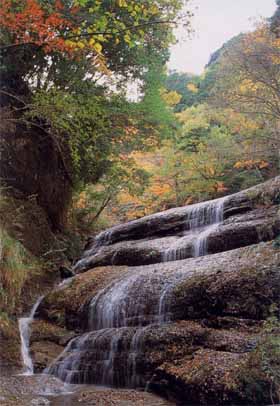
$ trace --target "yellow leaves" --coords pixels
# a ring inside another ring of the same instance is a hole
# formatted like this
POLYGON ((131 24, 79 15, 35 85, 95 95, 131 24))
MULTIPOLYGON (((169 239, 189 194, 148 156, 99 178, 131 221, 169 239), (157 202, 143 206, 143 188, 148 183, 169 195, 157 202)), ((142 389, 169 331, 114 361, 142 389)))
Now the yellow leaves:
POLYGON ((73 33, 79 35, 81 35, 81 28, 76 28, 78 29, 73 29, 73 33))
POLYGON ((147 171, 152 173, 155 171, 156 167, 160 165, 160 159, 159 157, 155 157, 155 154, 151 152, 144 152, 146 153, 140 152, 135 152, 131 154, 132 157, 135 161, 137 165, 147 171))
POLYGON ((103 53, 98 53, 95 57, 93 61, 93 65, 95 66, 98 71, 99 72, 105 74, 103 75, 111 76, 112 72, 108 69, 106 62, 106 58, 101 54, 103 53))
POLYGON ((102 45, 98 42, 97 42, 95 38, 93 38, 93 37, 89 39, 88 44, 91 48, 95 50, 97 54, 100 54, 102 51, 102 45))
POLYGON ((214 168, 210 166, 210 167, 207 168, 208 173, 212 176, 214 176, 216 172, 215 169, 216 168, 214 168))
POLYGON ((97 53, 101 53, 102 51, 102 45, 99 43, 95 43, 93 46, 93 47, 97 53))
POLYGON ((245 94, 249 92, 248 91, 255 93, 256 93, 260 86, 259 84, 254 82, 250 79, 245 79, 240 83, 239 88, 239 90, 241 94, 245 94))
POLYGON ((196 85, 193 83, 188 83, 187 85, 187 89, 193 93, 198 93, 198 89, 196 85))
POLYGON ((202 105, 194 106, 188 108, 182 112, 177 114, 177 116, 179 120, 183 125, 184 133, 187 134, 188 132, 198 128, 202 129, 208 129, 210 126, 210 112, 209 114, 208 109, 207 105, 206 105, 200 104, 202 105))
POLYGON ((271 62, 276 65, 280 65, 280 51, 279 53, 275 55, 271 55, 271 62))
POLYGON ((83 42, 79 41, 80 42, 76 42, 78 43, 76 44, 78 48, 82 49, 85 48, 85 44, 83 42))
POLYGON ((100 34, 96 36, 98 37, 97 38, 99 42, 101 42, 105 41, 105 39, 104 35, 100 34))
POLYGON ((136 12, 142 11, 141 10, 141 6, 137 4, 135 4, 134 9, 136 12))
POLYGON ((125 34, 124 37, 123 36, 125 42, 129 44, 131 42, 131 38, 129 34, 125 34))
POLYGON ((65 43, 65 45, 69 47, 70 48, 75 48, 76 47, 76 43, 70 40, 66 40, 65 43))
POLYGON ((239 162, 237 162, 234 164, 234 168, 239 169, 244 168, 244 163, 246 167, 246 164, 243 162, 238 161, 239 162))
POLYGON ((151 13, 155 15, 156 14, 157 14, 159 10, 157 5, 155 4, 153 4, 150 9, 151 13))
POLYGON ((163 100, 164 100, 167 105, 172 107, 178 104, 181 100, 182 96, 178 93, 175 91, 173 91, 167 92, 165 89, 161 91, 161 96, 163 100))
POLYGON ((125 209, 125 220, 130 220, 142 217, 146 214, 146 209, 145 205, 141 199, 136 196, 132 196, 130 193, 126 192, 120 192, 117 197, 117 207, 113 207, 111 211, 116 215, 118 216, 120 215, 119 211, 122 210, 121 208, 125 209))
POLYGON ((118 0, 118 3, 119 7, 127 7, 128 5, 126 1, 127 0, 118 0))
POLYGON ((80 209, 85 208, 88 202, 87 201, 87 196, 85 191, 81 192, 75 205, 75 207, 80 209))
POLYGON ((248 117, 229 108, 225 109, 221 109, 216 111, 214 110, 211 111, 211 119, 219 122, 228 128, 234 134, 242 134, 242 133, 247 135, 253 133, 258 130, 260 125, 255 119, 251 119, 248 117))
POLYGON ((102 50, 103 49, 101 44, 93 37, 88 40, 79 41, 75 42, 67 41, 68 42, 70 47, 75 47, 81 49, 85 49, 83 48, 89 47, 94 50, 97 54, 101 54, 102 50))
POLYGON ((263 160, 259 162, 258 165, 259 169, 263 169, 269 167, 269 163, 265 161, 263 161, 263 160))

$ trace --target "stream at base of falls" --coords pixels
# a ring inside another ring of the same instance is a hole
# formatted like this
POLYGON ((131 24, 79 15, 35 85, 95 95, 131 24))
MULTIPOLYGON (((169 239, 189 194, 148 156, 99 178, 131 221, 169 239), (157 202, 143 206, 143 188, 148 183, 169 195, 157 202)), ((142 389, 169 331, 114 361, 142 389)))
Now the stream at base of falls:
MULTIPOLYGON (((48 387, 48 378, 52 375, 64 382, 60 388, 61 396, 73 396, 66 394, 72 384, 93 384, 129 388, 145 388, 148 382, 141 374, 140 364, 145 358, 143 350, 146 336, 155 326, 162 326, 172 320, 172 302, 175 288, 186 276, 181 272, 168 273, 167 262, 180 259, 180 248, 175 246, 169 248, 162 259, 163 265, 161 270, 152 272, 149 267, 134 267, 130 273, 108 285, 93 298, 88 307, 88 321, 89 331, 71 340, 62 353, 45 371, 40 381, 44 396, 51 394, 53 389, 48 387)), ((210 202, 200 203, 190 208, 187 223, 187 230, 194 235, 193 250, 194 257, 207 255, 207 240, 209 235, 217 229, 223 220, 223 211, 225 199, 221 198, 210 202)), ((30 328, 37 309, 43 298, 39 298, 33 307, 29 317, 21 318, 19 322, 21 341, 21 350, 24 367, 23 373, 33 375, 33 365, 29 350, 30 328)), ((67 280, 58 286, 58 290, 67 283, 67 280)))
POLYGON ((23 375, 16 369, 1 368, 0 381, 0 402, 1 406, 82 406, 96 405, 101 406, 131 405, 170 406, 175 404, 150 393, 140 391, 124 389, 116 389, 93 385, 68 385, 68 392, 62 390, 64 386, 63 382, 52 376, 46 377, 40 374, 28 375, 23 375), (48 387, 52 392, 51 396, 44 393, 42 382, 46 379, 48 380, 48 387))

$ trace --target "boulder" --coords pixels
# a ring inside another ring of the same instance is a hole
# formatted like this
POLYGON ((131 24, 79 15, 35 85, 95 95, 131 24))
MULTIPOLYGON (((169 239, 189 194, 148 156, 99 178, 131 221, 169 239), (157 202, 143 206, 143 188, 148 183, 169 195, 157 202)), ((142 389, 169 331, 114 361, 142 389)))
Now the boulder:
POLYGON ((150 389, 168 398, 175 399, 177 405, 187 405, 185 404, 197 405, 266 405, 270 404, 275 395, 274 389, 271 390, 271 380, 261 371, 261 363, 256 370, 252 370, 252 363, 250 354, 233 353, 222 351, 217 351, 210 349, 199 349, 194 353, 192 357, 187 356, 177 361, 163 363, 155 372, 150 383, 150 389), (253 379, 254 383, 248 384, 248 380, 253 379))

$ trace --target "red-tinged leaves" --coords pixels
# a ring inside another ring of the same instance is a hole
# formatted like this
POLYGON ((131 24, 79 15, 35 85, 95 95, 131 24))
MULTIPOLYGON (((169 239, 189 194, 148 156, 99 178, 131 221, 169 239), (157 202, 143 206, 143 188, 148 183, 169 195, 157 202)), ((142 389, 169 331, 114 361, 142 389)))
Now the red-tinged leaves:
POLYGON ((28 43, 32 43, 42 47, 46 52, 55 51, 70 51, 70 47, 62 37, 61 33, 67 29, 69 30, 73 28, 73 22, 66 18, 63 14, 63 4, 58 0, 55 2, 54 11, 46 11, 39 2, 38 0, 26 0, 16 7, 15 8, 15 3, 10 0, 3 0, 0 7, 0 17, 2 28, 7 30, 11 34, 14 39, 15 44, 28 43))

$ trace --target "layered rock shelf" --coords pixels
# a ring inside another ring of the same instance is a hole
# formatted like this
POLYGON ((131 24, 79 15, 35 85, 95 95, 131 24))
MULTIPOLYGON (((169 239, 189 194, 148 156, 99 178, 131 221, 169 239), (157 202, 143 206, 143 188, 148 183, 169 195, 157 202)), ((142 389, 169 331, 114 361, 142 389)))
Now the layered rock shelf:
MULTIPOLYGON (((280 233, 280 217, 279 212, 280 196, 280 176, 263 184, 217 200, 169 210, 142 218, 128 223, 119 225, 107 230, 90 240, 84 254, 74 267, 76 273, 83 272, 94 267, 108 265, 146 265, 170 260, 183 259, 194 256, 194 243, 200 230, 194 220, 199 216, 198 222, 205 218, 206 224, 212 223, 207 217, 207 208, 211 205, 219 204, 222 199, 223 220, 219 226, 211 230, 208 236, 208 253, 220 252, 274 239, 280 233)), ((202 221, 201 229, 205 226, 202 221)))
POLYGON ((266 334, 266 320, 277 317, 277 308, 280 304, 280 252, 278 236, 280 232, 279 202, 280 176, 264 184, 218 200, 166 211, 115 227, 101 234, 90 241, 81 260, 73 268, 77 274, 45 297, 39 306, 30 341, 36 370, 47 368, 47 372, 71 383, 93 383, 118 387, 146 388, 184 405, 200 404, 204 405, 269 404, 277 395, 268 374, 264 373, 260 348, 266 348, 266 341, 280 333, 276 325, 266 334))

